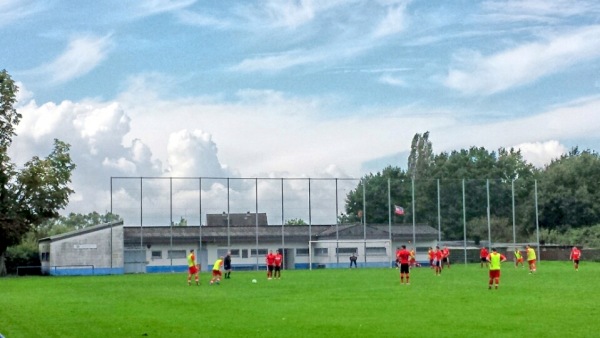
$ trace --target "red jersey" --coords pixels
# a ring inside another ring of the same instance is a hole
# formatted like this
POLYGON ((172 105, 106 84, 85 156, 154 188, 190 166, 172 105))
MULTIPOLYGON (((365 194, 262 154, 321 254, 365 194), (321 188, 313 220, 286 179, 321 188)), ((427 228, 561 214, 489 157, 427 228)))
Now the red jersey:
POLYGON ((444 248, 442 251, 443 255, 443 257, 449 257, 449 250, 448 248, 444 248))
POLYGON ((580 250, 575 248, 571 252, 571 259, 574 260, 579 260, 580 258, 581 252, 580 250))
POLYGON ((480 258, 487 258, 488 254, 489 254, 486 248, 482 248, 480 251, 480 258))
POLYGON ((443 252, 440 250, 437 251, 433 254, 435 254, 435 258, 438 260, 441 260, 443 257, 443 252))
POLYGON ((400 264, 408 264, 411 256, 411 254, 408 250, 404 249, 402 250, 400 250, 397 254, 397 259, 399 260, 400 264))
POLYGON ((428 256, 430 260, 433 260, 435 258, 435 254, 433 250, 429 250, 428 252, 428 256))
POLYGON ((274 265, 279 267, 280 265, 281 267, 283 257, 282 256, 281 254, 276 254, 274 258, 274 265))
POLYGON ((269 265, 274 265, 275 263, 275 257, 276 257, 273 253, 269 253, 266 257, 266 264, 269 265))

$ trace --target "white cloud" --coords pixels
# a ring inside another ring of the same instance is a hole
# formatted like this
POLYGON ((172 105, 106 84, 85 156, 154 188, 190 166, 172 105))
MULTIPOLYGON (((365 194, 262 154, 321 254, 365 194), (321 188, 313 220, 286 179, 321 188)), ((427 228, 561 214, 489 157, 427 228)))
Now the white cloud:
POLYGON ((134 140, 128 147, 123 145, 125 135, 129 132, 130 120, 119 104, 112 102, 105 103, 97 102, 75 102, 65 101, 58 104, 49 102, 39 106, 33 101, 20 105, 19 110, 23 117, 16 130, 17 135, 10 150, 11 157, 20 166, 33 156, 46 156, 51 150, 52 140, 56 138, 71 144, 71 156, 77 167, 74 172, 72 185, 76 193, 72 196, 69 208, 76 212, 104 211, 109 209, 109 180, 111 176, 159 175, 163 173, 161 163, 153 157, 149 148, 138 140, 134 140))
POLYGON ((112 47, 112 38, 108 35, 103 37, 93 36, 82 36, 71 39, 66 50, 54 60, 28 72, 43 75, 48 76, 51 83, 63 83, 82 76, 90 72, 105 60, 112 47))
POLYGON ((385 74, 381 76, 380 76, 378 80, 382 83, 394 86, 402 87, 406 87, 407 85, 406 81, 399 77, 393 76, 389 74, 385 74))
POLYGON ((383 37, 390 35, 396 34, 403 31, 407 27, 406 20, 407 20, 406 9, 407 3, 401 3, 387 8, 387 13, 385 17, 377 26, 373 33, 374 37, 378 38, 383 37))
POLYGON ((486 1, 482 3, 482 8, 484 12, 481 21, 485 22, 494 21, 501 21, 514 22, 521 21, 542 22, 546 23, 555 22, 560 19, 568 17, 588 14, 594 12, 600 11, 600 5, 595 1, 587 1, 555 0, 551 1, 539 0, 507 0, 505 1, 486 1))
POLYGON ((235 9, 239 16, 247 21, 252 26, 261 29, 266 29, 281 28, 294 30, 299 27, 304 26, 312 22, 321 14, 337 7, 352 4, 347 0, 335 0, 325 1, 303 0, 269 0, 255 5, 242 5, 235 9))
POLYGON ((2 0, 0 3, 0 28, 7 26, 43 11, 45 10, 48 4, 44 1, 26 0, 2 0))
POLYGON ((557 159, 568 151, 566 147, 556 140, 550 140, 552 141, 541 142, 525 143, 517 145, 514 147, 520 149, 524 159, 535 166, 540 168, 549 163, 554 159, 557 159))
POLYGON ((529 43, 489 56, 483 56, 476 52, 465 53, 456 56, 457 66, 452 67, 444 81, 444 85, 468 95, 482 94, 487 95, 503 91, 515 87, 531 83, 545 76, 563 71, 570 66, 600 57, 600 26, 590 26, 552 37, 544 41, 529 43))
POLYGON ((189 131, 187 130, 183 130, 170 134, 167 147, 168 155, 169 175, 177 177, 196 177, 200 176, 213 177, 228 177, 232 175, 219 162, 217 154, 217 146, 212 140, 212 136, 200 130, 189 131))
POLYGON ((313 52, 301 51, 290 51, 280 54, 254 57, 245 59, 229 69, 233 71, 251 72, 266 71, 280 71, 289 68, 314 63, 323 60, 323 56, 313 52))
POLYGON ((138 16, 145 16, 158 14, 166 12, 170 12, 179 10, 184 9, 190 6, 196 2, 196 0, 148 0, 144 1, 136 2, 136 7, 131 9, 136 10, 138 16))

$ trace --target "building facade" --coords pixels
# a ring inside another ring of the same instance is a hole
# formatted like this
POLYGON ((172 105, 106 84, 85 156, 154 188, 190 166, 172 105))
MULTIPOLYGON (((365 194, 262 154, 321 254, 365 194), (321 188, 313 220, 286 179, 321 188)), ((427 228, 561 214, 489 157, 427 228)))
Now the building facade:
POLYGON ((216 259, 231 252, 233 270, 256 270, 265 268, 265 257, 268 252, 280 250, 284 256, 283 269, 348 268, 350 255, 358 255, 358 267, 390 267, 394 265, 396 248, 402 245, 416 249, 418 261, 427 262, 427 248, 437 245, 438 231, 427 225, 372 225, 368 224, 320 225, 268 225, 266 214, 207 214, 207 226, 124 226, 122 221, 118 224, 106 224, 40 240, 40 251, 45 273, 51 274, 84 273, 104 274, 109 273, 131 273, 182 272, 187 270, 187 255, 192 248, 197 252, 197 259, 203 271, 208 271, 216 259))

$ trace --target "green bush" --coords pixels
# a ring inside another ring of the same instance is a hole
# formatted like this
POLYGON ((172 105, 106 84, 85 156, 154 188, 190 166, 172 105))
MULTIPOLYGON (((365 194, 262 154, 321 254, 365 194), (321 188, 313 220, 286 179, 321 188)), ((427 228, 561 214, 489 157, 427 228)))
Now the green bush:
POLYGON ((19 274, 33 274, 37 275, 41 274, 41 270, 39 267, 41 264, 39 257, 39 249, 31 244, 20 244, 20 245, 9 247, 6 252, 5 257, 5 261, 8 274, 17 274, 17 267, 37 267, 39 268, 24 268, 19 270, 19 274))

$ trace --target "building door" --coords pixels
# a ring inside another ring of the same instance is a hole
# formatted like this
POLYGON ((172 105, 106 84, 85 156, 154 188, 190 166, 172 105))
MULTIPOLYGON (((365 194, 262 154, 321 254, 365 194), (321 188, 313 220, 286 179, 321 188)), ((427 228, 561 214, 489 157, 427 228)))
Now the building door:
POLYGON ((124 252, 124 273, 146 273, 146 267, 147 263, 146 258, 146 249, 125 249, 124 252))

